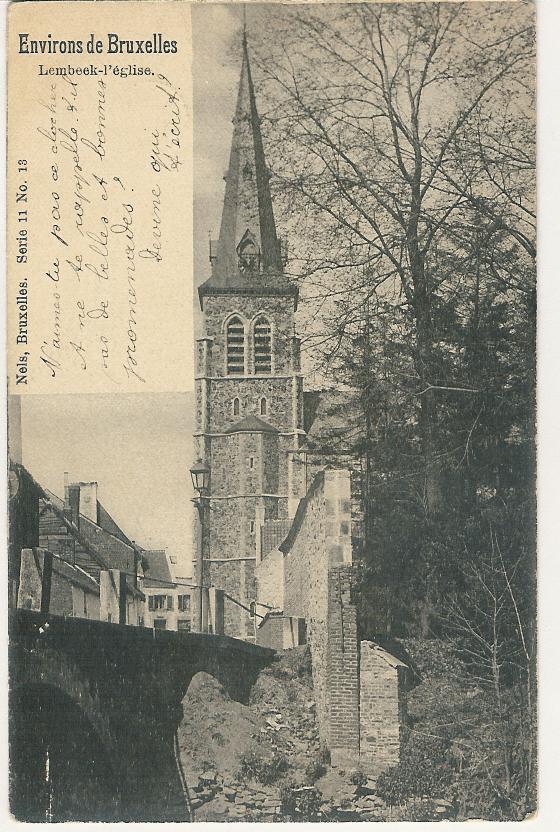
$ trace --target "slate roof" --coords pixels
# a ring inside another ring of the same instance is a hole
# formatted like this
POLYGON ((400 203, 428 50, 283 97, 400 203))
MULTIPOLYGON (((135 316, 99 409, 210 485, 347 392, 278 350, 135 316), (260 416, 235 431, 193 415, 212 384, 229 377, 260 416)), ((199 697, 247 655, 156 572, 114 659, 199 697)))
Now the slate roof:
POLYGON ((227 428, 225 433, 248 432, 259 432, 278 433, 278 430, 273 426, 256 416, 251 414, 227 428))
MULTIPOLYGON (((47 489, 43 488, 36 483, 42 497, 45 501, 46 506, 51 508, 64 526, 69 534, 75 538, 91 560, 89 564, 83 564, 85 568, 96 574, 100 569, 120 569, 130 573, 134 568, 134 549, 140 549, 90 520, 84 516, 80 514, 80 529, 76 526, 64 511, 64 501, 47 489)), ((133 578, 128 574, 127 579, 127 592, 132 595, 143 599, 144 595, 134 584, 133 578)), ((62 561, 55 559, 55 563, 64 563, 62 561)), ((30 474, 30 478, 35 482, 30 474)))
POLYGON ((306 434, 305 447, 310 450, 323 450, 336 454, 352 452, 356 442, 364 435, 364 423, 357 392, 349 390, 328 389, 321 391, 305 391, 304 396, 304 427, 306 434))
POLYGON ((65 578, 71 583, 93 594, 99 595, 99 586, 93 577, 81 570, 76 568, 71 564, 55 558, 53 558, 53 571, 65 578))
POLYGON ((174 587, 175 583, 171 574, 168 559, 165 550, 142 550, 142 558, 146 561, 144 580, 144 586, 174 587))
POLYGON ((299 289, 290 283, 284 273, 280 245, 276 231, 269 180, 270 175, 266 163, 246 38, 244 34, 242 67, 234 120, 234 125, 220 230, 216 256, 213 260, 212 276, 198 288, 200 300, 207 294, 248 294, 293 296, 295 306, 299 289), (260 251, 260 267, 254 271, 242 272, 239 267, 238 246, 249 235, 260 251))

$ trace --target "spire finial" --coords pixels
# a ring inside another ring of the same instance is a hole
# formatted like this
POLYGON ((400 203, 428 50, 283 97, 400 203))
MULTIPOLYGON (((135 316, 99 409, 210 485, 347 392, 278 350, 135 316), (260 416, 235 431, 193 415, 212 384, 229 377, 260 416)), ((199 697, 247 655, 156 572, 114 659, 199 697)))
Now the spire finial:
POLYGON ((244 3, 242 8, 243 22, 243 44, 246 49, 247 43, 247 21, 246 8, 246 4, 244 3))

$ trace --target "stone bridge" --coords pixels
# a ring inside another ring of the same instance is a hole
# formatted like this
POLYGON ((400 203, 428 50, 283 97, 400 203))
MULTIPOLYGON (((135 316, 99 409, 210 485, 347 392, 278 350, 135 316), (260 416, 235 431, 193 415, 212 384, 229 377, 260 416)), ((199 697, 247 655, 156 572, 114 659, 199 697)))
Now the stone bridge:
POLYGON ((260 670, 273 659, 274 651, 224 636, 152 630, 92 620, 57 617, 19 608, 10 612, 10 801, 12 813, 20 821, 96 820, 101 821, 184 821, 189 819, 188 798, 178 756, 176 732, 182 717, 181 702, 194 675, 202 670, 214 676, 232 698, 245 702, 260 670))

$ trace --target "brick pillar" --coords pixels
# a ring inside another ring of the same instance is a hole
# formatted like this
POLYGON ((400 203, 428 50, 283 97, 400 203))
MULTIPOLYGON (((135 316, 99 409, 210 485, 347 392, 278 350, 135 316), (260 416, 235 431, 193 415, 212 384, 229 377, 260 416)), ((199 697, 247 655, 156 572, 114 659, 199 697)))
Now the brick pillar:
POLYGON ((406 690, 408 669, 406 665, 371 641, 362 641, 360 647, 360 749, 362 764, 371 774, 376 775, 399 762, 403 728, 406 721, 406 690))
POLYGON ((329 698, 329 747, 333 766, 356 766, 358 762, 360 735, 359 706, 359 673, 356 607, 351 602, 351 589, 354 570, 351 564, 334 567, 329 571, 328 592, 328 644, 327 675, 329 698))

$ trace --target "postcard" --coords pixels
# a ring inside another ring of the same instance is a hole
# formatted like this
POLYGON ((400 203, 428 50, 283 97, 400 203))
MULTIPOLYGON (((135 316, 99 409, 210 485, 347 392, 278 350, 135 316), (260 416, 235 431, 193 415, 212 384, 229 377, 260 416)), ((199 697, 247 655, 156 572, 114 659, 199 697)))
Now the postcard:
POLYGON ((527 0, 326 3, 31 0, 8 7, 7 279, 8 536, 10 811, 19 822, 258 822, 521 821, 537 811, 536 545, 535 436, 536 336, 535 7, 527 0))

